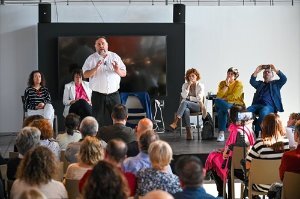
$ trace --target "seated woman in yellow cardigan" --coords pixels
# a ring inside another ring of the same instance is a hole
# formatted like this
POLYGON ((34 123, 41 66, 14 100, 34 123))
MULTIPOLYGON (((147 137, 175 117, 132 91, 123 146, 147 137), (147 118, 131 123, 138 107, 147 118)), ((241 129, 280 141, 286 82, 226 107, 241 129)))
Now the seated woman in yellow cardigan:
POLYGON ((218 123, 219 135, 217 139, 218 142, 221 142, 225 140, 224 131, 225 133, 228 115, 228 111, 233 105, 234 104, 245 106, 243 99, 243 85, 241 81, 240 81, 236 79, 240 76, 239 75, 238 69, 232 67, 227 70, 227 74, 226 79, 220 82, 218 88, 217 97, 215 100, 215 104, 218 115, 218 123))

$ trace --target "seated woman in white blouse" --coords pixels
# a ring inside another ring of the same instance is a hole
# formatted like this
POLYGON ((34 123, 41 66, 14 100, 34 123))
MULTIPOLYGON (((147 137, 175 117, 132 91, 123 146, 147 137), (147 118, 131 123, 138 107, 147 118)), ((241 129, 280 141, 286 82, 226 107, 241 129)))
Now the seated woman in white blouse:
POLYGON ((87 116, 91 116, 92 114, 91 97, 92 91, 89 87, 89 83, 85 81, 82 80, 83 76, 82 70, 80 69, 75 69, 72 76, 73 77, 73 81, 65 85, 63 97, 63 103, 65 107, 63 114, 65 118, 68 114, 69 113, 74 113, 80 116, 81 120, 87 116))
POLYGON ((94 167, 99 161, 104 159, 104 149, 101 145, 100 141, 95 137, 87 136, 82 142, 80 148, 80 150, 78 156, 78 161, 79 162, 70 164, 67 169, 65 178, 68 179, 76 180, 80 180, 86 172, 94 167))

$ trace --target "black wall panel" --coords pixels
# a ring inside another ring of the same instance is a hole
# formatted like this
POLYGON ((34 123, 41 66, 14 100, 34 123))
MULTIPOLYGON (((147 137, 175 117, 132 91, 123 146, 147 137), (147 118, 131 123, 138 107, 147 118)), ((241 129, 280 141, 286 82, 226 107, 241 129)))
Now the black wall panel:
POLYGON ((166 102, 163 111, 166 127, 174 117, 174 114, 178 107, 179 103, 179 96, 181 91, 181 87, 184 81, 185 65, 185 23, 38 23, 38 67, 45 75, 47 83, 46 84, 50 91, 55 111, 59 119, 59 129, 62 130, 64 129, 62 112, 64 107, 62 101, 63 96, 58 96, 58 36, 80 36, 113 35, 167 35, 167 96, 158 97, 166 102))

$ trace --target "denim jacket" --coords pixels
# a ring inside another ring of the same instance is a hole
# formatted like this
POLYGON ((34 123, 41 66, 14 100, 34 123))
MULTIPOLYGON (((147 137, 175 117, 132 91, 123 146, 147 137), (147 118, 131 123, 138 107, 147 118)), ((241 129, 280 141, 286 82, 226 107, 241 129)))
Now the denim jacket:
MULTIPOLYGON (((274 80, 270 82, 270 90, 271 96, 273 100, 275 107, 275 111, 283 112, 284 111, 283 108, 280 91, 281 87, 286 83, 287 79, 285 75, 280 71, 278 73, 279 78, 278 80, 274 80)), ((252 105, 259 104, 259 101, 258 103, 260 93, 264 85, 264 82, 262 81, 258 81, 255 79, 257 78, 252 75, 250 79, 250 83, 256 90, 256 92, 253 99, 252 105)))

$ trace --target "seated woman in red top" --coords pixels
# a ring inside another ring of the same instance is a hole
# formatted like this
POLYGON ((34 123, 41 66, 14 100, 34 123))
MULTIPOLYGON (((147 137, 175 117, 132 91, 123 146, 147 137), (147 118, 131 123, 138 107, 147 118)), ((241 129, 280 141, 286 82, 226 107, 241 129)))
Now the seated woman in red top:
POLYGON ((80 116, 81 120, 85 117, 87 116, 91 116, 92 115, 92 111, 91 98, 92 91, 89 87, 89 83, 87 82, 82 80, 83 74, 81 69, 75 69, 73 73, 73 81, 65 85, 63 97, 63 103, 65 107, 63 114, 65 118, 69 113, 74 113, 80 116))
POLYGON ((289 172, 300 173, 300 121, 298 121, 295 125, 294 137, 295 141, 296 142, 298 143, 297 148, 294 150, 288 151, 284 153, 281 160, 281 164, 279 170, 281 180, 283 180, 285 171, 289 172))

